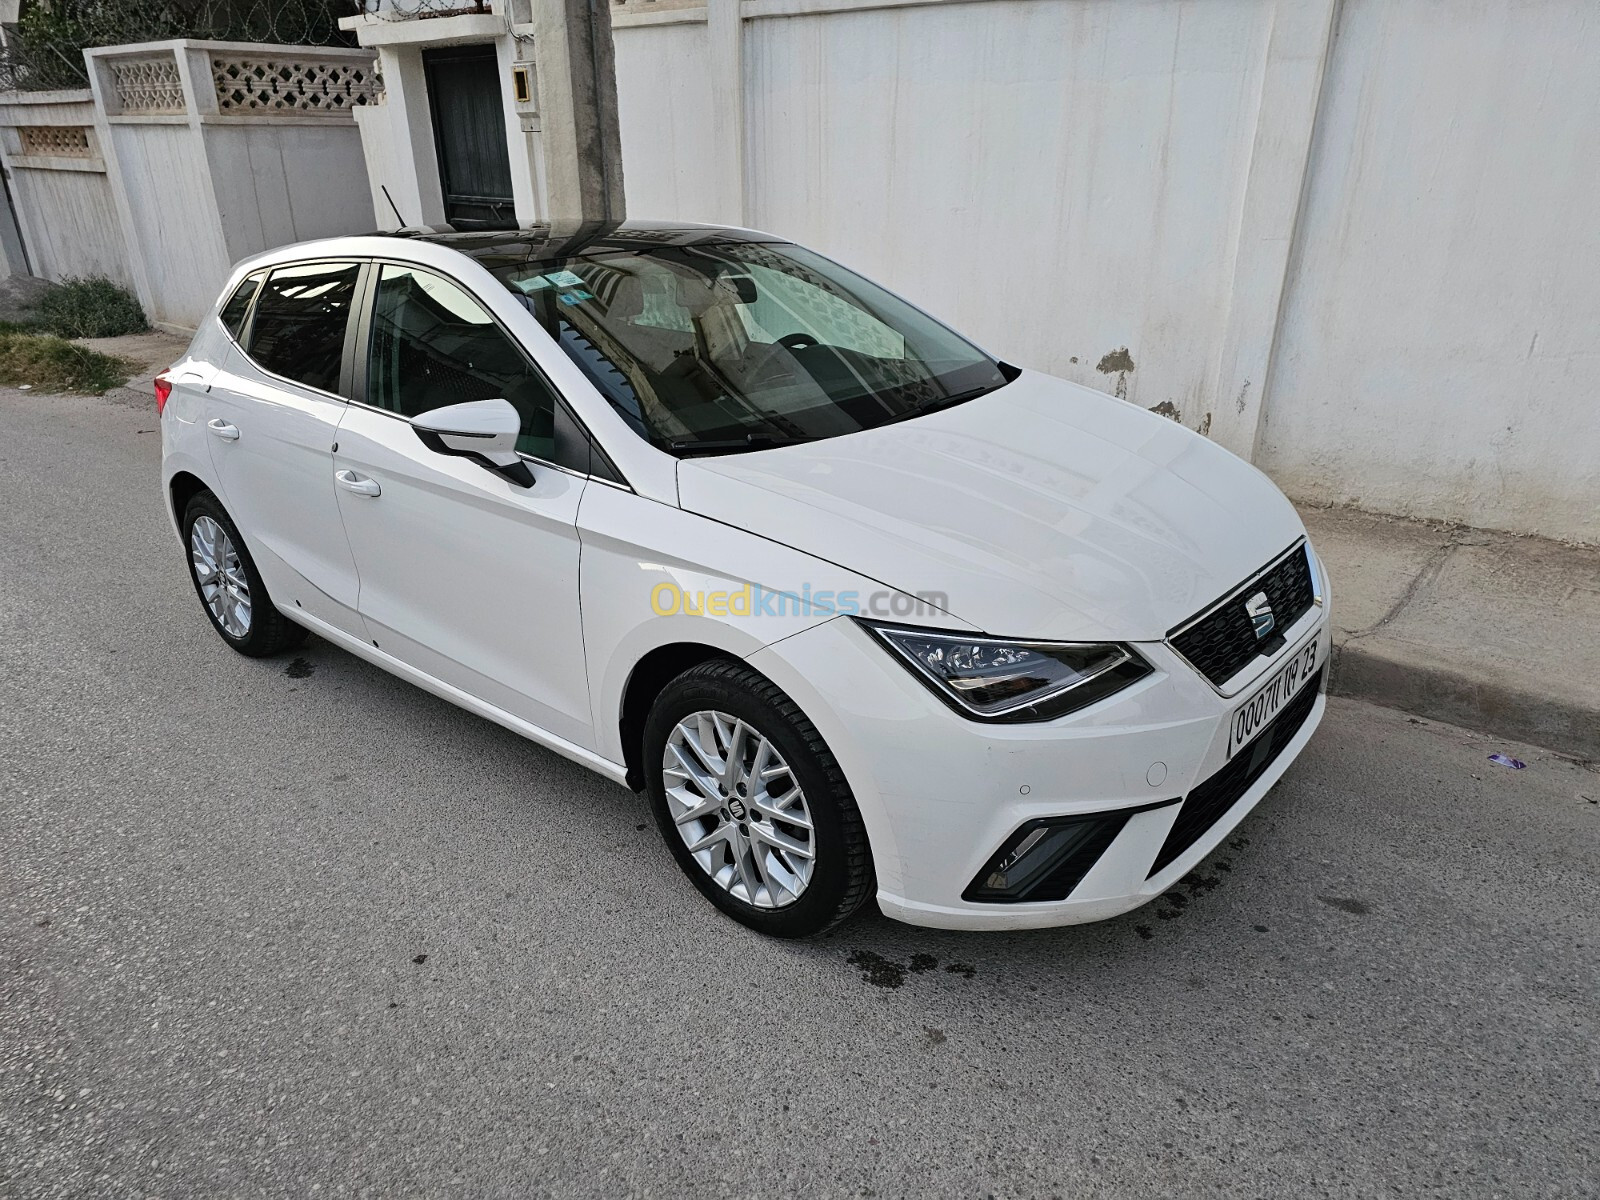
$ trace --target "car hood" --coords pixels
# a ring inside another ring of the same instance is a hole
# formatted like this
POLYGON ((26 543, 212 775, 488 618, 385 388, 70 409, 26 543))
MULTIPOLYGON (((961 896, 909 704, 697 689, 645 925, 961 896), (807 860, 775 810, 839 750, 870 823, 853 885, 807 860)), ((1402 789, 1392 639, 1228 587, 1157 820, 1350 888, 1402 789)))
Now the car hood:
POLYGON ((1028 371, 1009 385, 943 412, 814 443, 679 463, 681 507, 785 544, 907 593, 943 593, 947 612, 980 630, 999 635, 1064 640, 1156 640, 1237 585, 1304 534, 1290 503, 1261 472, 1181 425, 1100 392, 1028 371))

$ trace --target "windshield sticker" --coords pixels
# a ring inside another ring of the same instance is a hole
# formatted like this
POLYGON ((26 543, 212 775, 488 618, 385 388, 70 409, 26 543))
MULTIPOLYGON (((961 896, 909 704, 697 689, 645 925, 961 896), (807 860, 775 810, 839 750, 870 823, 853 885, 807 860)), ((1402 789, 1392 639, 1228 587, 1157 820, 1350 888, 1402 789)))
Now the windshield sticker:
POLYGON ((550 273, 548 277, 551 282, 562 287, 582 287, 585 282, 581 276, 569 270, 563 270, 550 273))
POLYGON ((560 301, 565 305, 575 305, 585 300, 594 299, 593 294, 586 291, 579 290, 575 291, 560 293, 559 297, 560 301))
POLYGON ((542 275, 537 275, 529 278, 510 280, 511 284, 519 290, 526 294, 538 290, 548 288, 554 285, 551 280, 542 275))

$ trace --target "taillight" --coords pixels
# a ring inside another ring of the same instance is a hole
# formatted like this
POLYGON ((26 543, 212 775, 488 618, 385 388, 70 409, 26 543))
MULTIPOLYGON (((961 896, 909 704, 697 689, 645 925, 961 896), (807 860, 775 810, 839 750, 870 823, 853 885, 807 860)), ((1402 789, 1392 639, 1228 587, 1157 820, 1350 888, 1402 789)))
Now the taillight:
POLYGON ((169 371, 162 371, 154 377, 153 383, 155 392, 158 417, 162 415, 172 389, 172 382, 168 377, 169 371))

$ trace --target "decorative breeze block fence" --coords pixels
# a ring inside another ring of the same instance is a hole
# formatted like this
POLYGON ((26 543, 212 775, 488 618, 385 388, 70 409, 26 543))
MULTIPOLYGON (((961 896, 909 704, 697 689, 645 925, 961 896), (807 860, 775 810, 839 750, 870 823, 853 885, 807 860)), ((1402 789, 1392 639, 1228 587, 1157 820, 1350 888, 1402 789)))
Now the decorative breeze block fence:
MULTIPOLYGON (((267 56, 214 50, 207 59, 217 113, 230 115, 271 114, 340 114, 358 106, 382 102, 382 87, 375 60, 370 54, 323 54, 310 47, 304 55, 267 56)), ((145 55, 105 58, 104 65, 115 106, 114 115, 130 117, 180 115, 189 112, 182 72, 175 51, 164 50, 145 55)), ((191 58, 191 72, 198 67, 191 58)))
POLYGON ((87 158, 91 156, 91 146, 88 126, 25 125, 17 127, 22 153, 26 155, 58 157, 80 157, 87 158))
POLYGON ((211 63, 218 108, 222 112, 258 111, 335 112, 377 102, 380 94, 379 80, 374 63, 304 59, 275 59, 213 56, 211 63))
POLYGON ((170 53, 134 58, 108 59, 106 63, 120 112, 130 115, 154 115, 181 114, 186 111, 184 89, 175 57, 170 53))

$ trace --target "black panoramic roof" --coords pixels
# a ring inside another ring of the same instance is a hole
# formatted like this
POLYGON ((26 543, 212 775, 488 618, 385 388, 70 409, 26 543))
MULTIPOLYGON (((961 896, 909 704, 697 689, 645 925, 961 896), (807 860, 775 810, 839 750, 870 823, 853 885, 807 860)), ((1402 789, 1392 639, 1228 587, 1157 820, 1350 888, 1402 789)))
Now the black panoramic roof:
POLYGON ((485 266, 493 267, 613 253, 640 252, 667 246, 778 242, 783 239, 746 230, 710 225, 639 221, 627 221, 619 223, 540 223, 492 228, 459 229, 448 225, 405 228, 382 235, 436 243, 483 261, 485 266))

